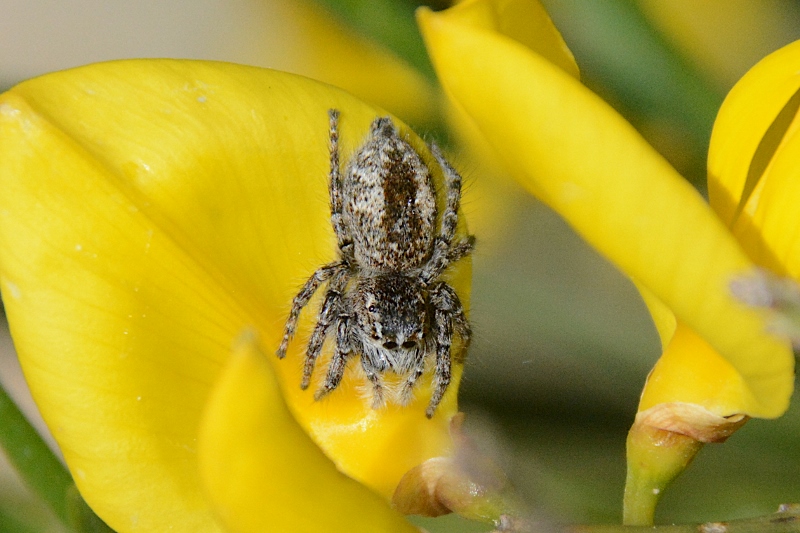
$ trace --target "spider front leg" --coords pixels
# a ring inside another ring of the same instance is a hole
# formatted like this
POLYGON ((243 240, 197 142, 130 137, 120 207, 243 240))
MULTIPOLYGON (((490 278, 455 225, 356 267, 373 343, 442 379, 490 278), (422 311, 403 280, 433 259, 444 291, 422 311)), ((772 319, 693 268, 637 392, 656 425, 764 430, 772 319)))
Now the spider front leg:
POLYGON ((293 299, 291 309, 285 325, 283 338, 277 352, 277 356, 281 359, 285 357, 288 345, 295 332, 300 313, 321 284, 325 282, 338 271, 346 268, 346 265, 340 261, 323 266, 320 268, 309 278, 300 291, 293 299))
POLYGON ((304 364, 303 375, 300 387, 304 390, 308 388, 316 361, 321 351, 330 329, 340 312, 340 303, 348 278, 346 269, 342 268, 335 273, 329 283, 316 325, 309 339, 304 364))
POLYGON ((438 282, 432 288, 430 294, 430 301, 434 309, 433 322, 434 339, 436 347, 436 363, 433 382, 433 393, 426 414, 427 418, 432 418, 448 387, 451 379, 452 359, 451 349, 454 323, 465 349, 471 338, 471 329, 465 315, 459 299, 453 288, 444 282, 438 282))
POLYGON ((407 405, 411 402, 413 395, 413 390, 418 380, 424 372, 425 358, 427 351, 425 348, 419 348, 415 354, 414 359, 414 366, 403 384, 400 395, 399 402, 403 406, 407 405))
POLYGON ((380 372, 373 364, 369 357, 362 353, 361 357, 362 367, 368 379, 372 385, 373 390, 372 409, 379 409, 385 405, 384 387, 380 372))
POLYGON ((353 261, 353 241, 343 214, 343 208, 342 179, 340 167, 339 146, 339 131, 338 127, 339 111, 331 108, 328 112, 329 118, 329 154, 330 158, 329 191, 331 214, 331 223, 336 237, 339 250, 346 261, 353 261))
POLYGON ((352 350, 350 324, 350 317, 346 315, 340 315, 338 319, 335 351, 329 364, 327 374, 324 382, 321 387, 317 390, 314 396, 315 400, 320 400, 339 386, 343 377, 347 362, 352 354, 352 350))

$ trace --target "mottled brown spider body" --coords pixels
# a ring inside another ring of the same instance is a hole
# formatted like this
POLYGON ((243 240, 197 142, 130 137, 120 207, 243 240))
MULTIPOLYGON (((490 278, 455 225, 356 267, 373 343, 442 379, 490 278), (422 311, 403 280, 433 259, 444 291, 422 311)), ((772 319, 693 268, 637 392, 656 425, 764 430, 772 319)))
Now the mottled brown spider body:
POLYGON ((378 272, 402 272, 418 268, 431 256, 437 211, 431 175, 419 156, 406 141, 400 139, 390 119, 380 118, 372 123, 369 139, 356 153, 347 165, 341 185, 344 218, 347 222, 356 263, 363 269, 378 272))
POLYGON ((404 404, 410 401, 415 383, 423 373, 428 354, 435 354, 434 389, 426 414, 431 418, 450 382, 452 338, 455 330, 466 348, 470 341, 471 330, 458 297, 452 287, 438 279, 448 266, 471 252, 474 240, 471 236, 454 244, 461 190, 461 178, 433 144, 431 151, 444 173, 447 190, 446 206, 437 232, 437 206, 431 173, 416 151, 398 133, 389 117, 378 118, 373 121, 368 138, 356 151, 342 174, 339 163, 338 111, 330 110, 330 188, 331 220, 339 250, 340 260, 318 268, 294 299, 278 354, 284 357, 300 313, 321 283, 328 284, 317 322, 308 343, 301 386, 307 389, 318 356, 327 337, 334 334, 336 344, 325 380, 314 397, 319 399, 335 389, 341 382, 348 360, 360 354, 362 367, 373 388, 373 408, 384 404, 383 374, 388 371, 405 376, 400 401, 404 404))

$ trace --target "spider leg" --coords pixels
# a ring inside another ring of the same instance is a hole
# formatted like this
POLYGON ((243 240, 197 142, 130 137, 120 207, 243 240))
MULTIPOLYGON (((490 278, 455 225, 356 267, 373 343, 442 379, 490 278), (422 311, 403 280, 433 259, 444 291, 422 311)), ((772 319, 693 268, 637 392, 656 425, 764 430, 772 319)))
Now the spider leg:
POLYGON ((471 251, 474 238, 470 237, 455 247, 459 249, 454 255, 451 251, 451 244, 456 231, 461 194, 462 178, 444 157, 437 144, 431 144, 431 150, 432 154, 440 166, 444 174, 447 190, 446 206, 441 218, 441 226, 438 234, 434 239, 432 256, 421 272, 421 278, 426 284, 436 279, 447 267, 454 257, 461 257, 471 251))
POLYGON ((451 350, 454 325, 466 348, 471 338, 471 329, 464 313, 463 308, 455 291, 446 282, 438 282, 431 290, 430 299, 434 309, 433 326, 435 336, 434 339, 436 347, 436 365, 434 375, 434 388, 430 402, 426 412, 426 417, 431 418, 442 399, 449 385, 451 378, 452 357, 451 350))
MULTIPOLYGON (((471 342, 472 334, 472 330, 459 298, 454 289, 448 284, 444 282, 438 282, 433 288, 434 297, 448 312, 451 315, 455 331, 462 340, 462 353, 465 353, 471 342)), ((463 360, 463 356, 459 356, 459 360, 463 360)))
POLYGON ((413 396, 413 389, 417 382, 424 372, 425 357, 427 350, 423 348, 419 348, 415 355, 413 368, 406 379, 401 390, 399 403, 404 406, 409 404, 413 396))
POLYGON ((353 262, 353 240, 343 214, 342 175, 341 177, 339 150, 339 132, 338 127, 339 111, 331 108, 328 112, 329 118, 329 149, 330 157, 329 190, 331 213, 331 223, 337 239, 337 243, 344 259, 353 262))
POLYGON ((433 383, 433 392, 428 406, 426 410, 426 418, 432 418, 435 411, 442 399, 444 394, 448 387, 451 379, 451 366, 452 316, 446 311, 438 308, 435 312, 435 326, 436 362, 433 383))
POLYGON ((458 309, 453 311, 453 320, 455 327, 455 329, 462 341, 463 348, 462 349, 462 354, 456 359, 463 362, 466 351, 471 342, 472 332, 470 325, 464 314, 463 308, 461 306, 459 301, 458 304, 458 309))
POLYGON ((304 364, 302 381, 300 387, 304 390, 308 388, 316 360, 322 349, 324 342, 335 319, 339 312, 342 295, 348 279, 346 269, 342 268, 334 273, 329 283, 316 325, 309 339, 304 364))
POLYGON ((470 235, 450 248, 447 259, 448 263, 453 263, 459 260, 463 257, 470 254, 473 250, 475 245, 475 236, 470 235))
POLYGON ((346 265, 340 261, 338 261, 324 266, 318 269, 306 282, 301 290, 293 299, 291 309, 285 325, 283 338, 277 352, 277 356, 281 359, 285 357, 288 345, 295 332, 300 313, 302 309, 308 302, 321 284, 325 282, 338 271, 346 269, 346 265))
POLYGON ((343 315, 339 317, 337 325, 336 348, 333 356, 329 364, 325 381, 315 394, 315 400, 320 400, 339 386, 343 377, 347 362, 352 354, 352 347, 349 339, 351 334, 349 324, 350 316, 343 315))
POLYGON ((374 366, 370 358, 366 356, 362 352, 361 360, 363 369, 373 388, 372 409, 378 409, 384 406, 385 402, 384 393, 384 388, 380 373, 374 366))

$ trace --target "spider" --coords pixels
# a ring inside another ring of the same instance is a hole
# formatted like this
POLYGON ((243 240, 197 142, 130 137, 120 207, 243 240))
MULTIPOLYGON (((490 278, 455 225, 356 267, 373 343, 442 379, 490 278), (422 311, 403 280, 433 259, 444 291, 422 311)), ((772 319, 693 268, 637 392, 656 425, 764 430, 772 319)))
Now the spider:
POLYGON ((327 337, 334 336, 335 347, 324 381, 315 394, 316 401, 335 390, 342 380, 348 360, 359 354, 363 371, 373 387, 372 407, 378 409, 386 402, 382 375, 389 370, 403 377, 398 403, 405 405, 411 400, 414 386, 423 373, 428 356, 435 354, 433 390, 425 415, 431 419, 451 380, 451 345, 454 332, 460 336, 464 349, 470 344, 471 329, 457 294, 449 284, 438 279, 450 264, 470 254, 474 245, 473 235, 454 243, 461 193, 461 178, 434 143, 429 148, 444 174, 446 187, 446 206, 437 232, 437 209, 431 173, 416 151, 402 138, 389 117, 379 117, 372 122, 367 139, 356 151, 342 173, 339 160, 339 111, 331 108, 329 115, 331 221, 338 245, 339 259, 317 269, 294 298, 277 355, 282 358, 295 331, 300 313, 321 284, 328 283, 316 323, 308 342, 301 384, 302 389, 308 389, 317 358, 327 337))

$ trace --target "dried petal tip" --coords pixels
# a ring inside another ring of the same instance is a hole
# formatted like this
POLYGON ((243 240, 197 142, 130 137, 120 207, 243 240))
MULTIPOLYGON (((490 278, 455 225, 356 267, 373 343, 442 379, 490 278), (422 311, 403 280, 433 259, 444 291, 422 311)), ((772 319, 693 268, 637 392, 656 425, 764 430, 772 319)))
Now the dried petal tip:
POLYGON ((448 504, 448 499, 443 493, 447 490, 441 481, 447 477, 450 470, 454 468, 453 459, 444 457, 437 457, 429 460, 409 471, 401 480, 396 489, 392 499, 393 504, 397 510, 406 515, 417 515, 431 517, 443 516, 454 511, 448 504))
POLYGON ((637 414, 635 424, 648 426, 656 430, 662 430, 687 436, 702 443, 723 442, 750 418, 745 415, 739 414, 726 417, 719 416, 699 405, 680 402, 659 404, 637 414))
POLYGON ((456 457, 438 457, 430 459, 407 472, 398 485, 392 499, 393 506, 402 513, 434 517, 454 512, 469 519, 493 523, 503 531, 523 531, 516 525, 511 529, 507 529, 509 524, 521 524, 521 506, 514 490, 504 473, 493 461, 478 452, 460 431, 463 416, 456 415, 450 424, 457 450, 456 457))

